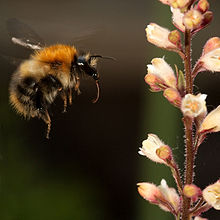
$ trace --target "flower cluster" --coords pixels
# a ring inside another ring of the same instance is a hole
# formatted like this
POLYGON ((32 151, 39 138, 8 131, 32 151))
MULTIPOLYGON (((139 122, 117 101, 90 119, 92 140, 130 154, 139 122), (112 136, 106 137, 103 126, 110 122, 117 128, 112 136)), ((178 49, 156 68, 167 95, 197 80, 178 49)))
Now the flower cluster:
POLYGON ((178 219, 184 220, 193 218, 196 220, 207 220, 200 215, 212 207, 220 211, 220 180, 202 190, 193 183, 194 170, 194 161, 199 147, 207 136, 208 133, 216 132, 220 131, 220 105, 212 111, 208 113, 206 103, 207 95, 199 93, 193 94, 193 84, 196 77, 202 71, 220 72, 220 38, 216 37, 210 38, 204 46, 200 57, 191 70, 191 43, 192 37, 211 22, 213 15, 209 8, 210 6, 208 0, 160 0, 160 2, 170 7, 172 14, 172 23, 177 28, 171 31, 155 23, 151 23, 145 28, 147 40, 151 43, 158 47, 175 52, 180 56, 184 64, 184 72, 175 66, 175 70, 166 62, 164 58, 153 58, 151 64, 147 65, 147 73, 145 77, 145 81, 150 87, 151 91, 156 92, 162 91, 165 98, 182 112, 185 129, 185 148, 186 152, 185 161, 184 180, 176 162, 173 157, 172 148, 166 144, 155 134, 148 134, 147 139, 142 142, 142 146, 139 149, 139 154, 144 156, 153 161, 167 166, 170 168, 177 185, 178 192, 173 188, 168 187, 166 181, 162 180, 159 186, 146 182, 138 183, 138 192, 143 198, 165 210, 170 212, 178 219), (182 40, 182 31, 184 34, 184 40, 182 40))

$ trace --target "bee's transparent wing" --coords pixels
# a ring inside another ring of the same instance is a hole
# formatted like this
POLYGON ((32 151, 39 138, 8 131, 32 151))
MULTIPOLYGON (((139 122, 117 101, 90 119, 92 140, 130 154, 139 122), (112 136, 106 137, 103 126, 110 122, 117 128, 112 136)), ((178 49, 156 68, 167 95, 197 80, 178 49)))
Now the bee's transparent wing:
POLYGON ((15 18, 12 18, 7 20, 7 28, 12 41, 14 43, 30 49, 37 50, 41 49, 45 44, 44 43, 40 36, 27 25, 23 23, 15 18))

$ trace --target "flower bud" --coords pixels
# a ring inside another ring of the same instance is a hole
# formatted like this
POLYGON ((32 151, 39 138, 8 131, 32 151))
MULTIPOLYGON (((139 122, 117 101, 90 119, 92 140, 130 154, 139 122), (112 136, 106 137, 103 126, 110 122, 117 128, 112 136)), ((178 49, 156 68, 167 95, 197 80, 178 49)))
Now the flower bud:
POLYGON ((173 88, 169 88, 165 89, 165 90, 163 94, 166 99, 172 104, 177 107, 180 108, 181 104, 181 99, 182 99, 178 91, 179 90, 177 90, 173 88))
POLYGON ((208 11, 209 7, 209 2, 206 0, 200 0, 197 5, 197 10, 198 10, 202 13, 206 13, 204 12, 208 11))
POLYGON ((206 113, 207 111, 205 99, 206 99, 207 95, 203 94, 199 94, 195 96, 196 95, 188 94, 182 99, 181 109, 183 113, 184 116, 189 116, 187 117, 195 118, 201 115, 207 114, 206 113))
POLYGON ((172 158, 172 152, 169 146, 168 145, 164 145, 162 146, 156 150, 156 153, 159 158, 165 161, 173 159, 172 158))
POLYGON ((166 164, 166 161, 158 157, 157 152, 156 154, 157 149, 165 145, 158 137, 157 135, 152 134, 148 134, 148 138, 142 142, 142 148, 139 148, 139 154, 145 156, 151 160, 155 162, 166 164))
POLYGON ((220 180, 217 181, 217 182, 211 185, 210 185, 203 190, 203 197, 206 202, 210 205, 217 210, 220 210, 220 180))
POLYGON ((195 29, 199 27, 203 20, 203 16, 198 10, 192 9, 185 13, 185 14, 183 18, 183 22, 185 26, 187 29, 191 29, 191 30, 195 29))
POLYGON ((158 187, 157 188, 154 184, 148 183, 146 183, 142 182, 144 183, 140 183, 136 184, 138 185, 138 191, 141 196, 146 200, 147 200, 152 203, 154 204, 158 204, 159 202, 158 203, 158 198, 162 198, 163 197, 161 192, 160 191, 158 187))
POLYGON ((184 186, 183 192, 186 197, 191 198, 193 202, 196 202, 198 200, 198 196, 199 198, 202 194, 202 192, 200 188, 193 184, 188 184, 184 186))
POLYGON ((203 29, 210 24, 213 18, 213 13, 210 11, 208 11, 204 13, 203 16, 202 22, 197 29, 194 29, 192 33, 194 34, 202 29, 203 29))
POLYGON ((168 38, 170 32, 169 30, 158 25, 154 23, 150 23, 145 30, 146 32, 147 40, 151 43, 159 47, 170 50, 174 50, 178 49, 177 46, 169 41, 168 38))
POLYGON ((203 16, 204 18, 203 19, 202 26, 206 26, 212 21, 213 17, 213 12, 209 11, 208 11, 204 13, 203 16))
POLYGON ((198 132, 201 133, 207 133, 216 132, 220 131, 220 104, 219 106, 208 114, 205 118, 201 124, 198 132))
POLYGON ((179 94, 184 94, 185 89, 186 87, 186 83, 184 73, 180 70, 176 72, 178 72, 178 81, 177 85, 178 91, 181 93, 179 94))
POLYGON ((183 8, 187 6, 191 0, 169 0, 170 4, 170 6, 172 6, 174 8, 183 8))
POLYGON ((181 47, 181 36, 178 30, 173 30, 175 31, 171 31, 168 36, 169 41, 175 45, 179 48, 181 47))

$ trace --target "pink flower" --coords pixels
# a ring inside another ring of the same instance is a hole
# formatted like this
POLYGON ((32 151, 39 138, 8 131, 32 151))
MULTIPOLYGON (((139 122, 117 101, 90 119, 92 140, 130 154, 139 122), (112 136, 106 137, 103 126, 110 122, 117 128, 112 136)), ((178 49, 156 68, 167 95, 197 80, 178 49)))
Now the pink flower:
POLYGON ((180 199, 175 189, 173 188, 169 188, 165 180, 163 179, 158 187, 153 184, 145 182, 146 183, 138 183, 138 191, 141 196, 145 199, 154 204, 160 205, 159 206, 159 207, 166 211, 174 211, 170 208, 172 207, 176 214, 179 210, 180 206, 180 199))
MULTIPOLYGON (((176 88, 177 82, 177 80, 173 70, 172 69, 166 62, 163 58, 153 58, 151 62, 152 64, 147 65, 148 70, 148 74, 145 76, 148 77, 148 75, 154 75, 156 78, 158 82, 155 86, 159 86, 159 84, 163 85, 165 87, 161 87, 161 89, 164 89, 168 87, 175 88, 176 88)), ((150 86, 153 85, 146 81, 150 86)))
MULTIPOLYGON (((168 203, 172 205, 172 206, 176 212, 176 214, 179 210, 180 206, 180 200, 179 196, 174 188, 169 188, 165 180, 163 179, 162 178, 160 186, 158 187, 163 195, 166 201, 168 201, 168 203)), ((163 210, 168 211, 169 211, 166 206, 165 206, 161 204, 159 205, 163 210)))
POLYGON ((219 106, 208 114, 202 122, 199 129, 199 133, 203 133, 207 132, 208 133, 212 132, 216 132, 220 131, 220 104, 219 106))
POLYGON ((203 197, 207 203, 217 210, 220 210, 220 180, 217 181, 217 182, 211 185, 210 185, 203 190, 203 197))
POLYGON ((208 53, 218 48, 220 48, 220 38, 218 37, 213 37, 209 39, 206 43, 203 49, 203 51, 202 56, 203 56, 208 53))
POLYGON ((206 70, 208 70, 213 72, 217 71, 215 72, 220 72, 220 49, 219 47, 215 49, 210 51, 210 52, 204 54, 198 61, 202 63, 202 67, 206 70))
POLYGON ((174 44, 169 41, 168 37, 170 33, 170 31, 169 30, 158 25, 154 23, 150 23, 145 30, 146 32, 147 40, 151 43, 159 47, 170 50, 178 50, 178 47, 174 44))
POLYGON ((203 21, 203 16, 199 11, 195 9, 190 9, 192 10, 187 11, 184 16, 183 19, 184 26, 188 29, 192 29, 191 30, 198 28, 203 21))
POLYGON ((166 164, 166 162, 157 155, 156 150, 165 145, 158 137, 157 135, 152 134, 148 134, 148 138, 142 142, 142 148, 139 148, 139 154, 145 156, 151 160, 155 162, 166 164))

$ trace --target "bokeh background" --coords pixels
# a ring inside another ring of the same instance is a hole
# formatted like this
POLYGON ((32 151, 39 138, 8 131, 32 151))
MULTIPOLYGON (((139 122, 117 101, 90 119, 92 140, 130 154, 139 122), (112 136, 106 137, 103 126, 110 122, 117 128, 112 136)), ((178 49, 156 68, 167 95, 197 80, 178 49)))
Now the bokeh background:
MULTIPOLYGON (((143 79, 146 72, 146 64, 150 62, 153 57, 165 57, 167 62, 172 65, 177 64, 182 69, 182 62, 176 54, 167 52, 151 45, 146 41, 144 28, 152 21, 172 30, 173 26, 170 22, 170 9, 156 0, 118 1, 94 0, 74 1, 40 0, 36 1, 30 0, 13 1, 9 0, 0 0, 0 154, 0 219, 5 220, 56 220, 60 219, 67 220, 77 219, 84 220, 124 220, 173 219, 171 215, 162 211, 158 207, 150 205, 139 196, 136 187, 137 182, 147 181, 159 184, 162 178, 166 179, 169 185, 175 186, 167 168, 149 161, 137 153, 143 139, 147 138, 147 133, 156 133, 166 143, 172 146, 176 158, 181 164, 184 152, 183 147, 183 128, 179 111, 173 107, 158 93, 150 93, 148 88, 143 79), (15 113, 8 103, 8 87, 12 73, 16 70, 16 66, 11 61, 18 58, 25 59, 29 57, 31 51, 12 44, 6 28, 6 21, 10 18, 16 18, 33 28, 45 41, 48 45, 56 43, 64 43, 73 44, 81 50, 88 51, 92 53, 115 57, 118 61, 100 60, 98 67, 101 77, 101 98, 97 104, 90 103, 97 93, 94 83, 91 79, 83 79, 81 86, 82 94, 74 99, 73 105, 69 108, 67 113, 62 114, 62 100, 57 100, 52 107, 52 122, 51 139, 45 140, 45 133, 46 126, 42 121, 35 119, 25 121, 15 113)), ((220 134, 212 134, 200 148, 196 163, 196 183, 203 188, 207 185, 216 181, 219 176, 219 150, 220 134)), ((196 90, 209 95, 207 99, 208 109, 212 110, 219 105, 220 95, 219 89, 220 79, 219 73, 201 73, 196 81, 196 90)), ((211 8, 215 16, 211 25, 195 37, 193 41, 193 62, 197 60, 207 39, 212 36, 220 36, 219 22, 220 18, 220 5, 219 1, 210 0, 211 8)), ((217 211, 211 210, 203 216, 213 220, 218 220, 220 216, 217 211)))

